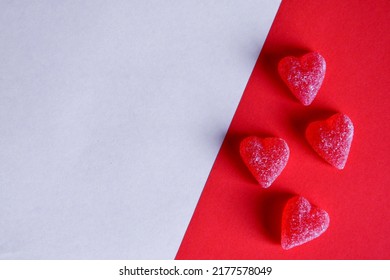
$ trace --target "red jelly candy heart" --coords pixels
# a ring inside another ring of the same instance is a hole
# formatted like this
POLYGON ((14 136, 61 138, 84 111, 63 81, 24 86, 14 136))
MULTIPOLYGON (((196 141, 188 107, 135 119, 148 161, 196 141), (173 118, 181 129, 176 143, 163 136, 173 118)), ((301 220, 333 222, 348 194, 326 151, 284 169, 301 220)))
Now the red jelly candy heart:
POLYGON ((242 140, 240 144, 240 154, 243 160, 253 175, 262 187, 268 188, 280 174, 286 165, 289 157, 289 149, 287 144, 282 138, 260 138, 253 135, 242 140))
POLYGON ((342 113, 338 113, 323 121, 317 121, 309 124, 306 130, 306 138, 315 151, 323 158, 332 165, 339 169, 344 169, 348 156, 353 138, 354 128, 353 124, 349 117, 342 113))
POLYGON ((311 52, 299 58, 291 56, 285 57, 279 62, 278 69, 280 76, 292 92, 302 104, 306 106, 311 104, 318 92, 323 82, 326 70, 326 63, 324 58, 317 52, 311 52))
POLYGON ((325 232, 329 225, 329 216, 327 212, 314 206, 306 199, 300 196, 295 196, 287 201, 282 216, 281 239, 281 245, 283 249, 287 250, 305 243, 318 237, 325 232))

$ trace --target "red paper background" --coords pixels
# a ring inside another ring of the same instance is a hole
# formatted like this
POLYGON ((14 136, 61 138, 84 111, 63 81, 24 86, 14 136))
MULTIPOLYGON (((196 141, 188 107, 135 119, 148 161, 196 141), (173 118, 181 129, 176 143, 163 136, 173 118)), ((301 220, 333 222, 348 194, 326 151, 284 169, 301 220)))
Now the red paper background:
POLYGON ((368 1, 313 1, 289 0, 282 3, 268 37, 251 76, 186 233, 176 258, 181 259, 390 259, 390 215, 389 108, 390 41, 389 36, 390 1, 386 0, 368 1), (336 112, 344 112, 354 121, 355 133, 349 158, 345 169, 341 171, 332 167, 315 154, 304 138, 304 129, 310 121, 326 118, 336 112), (291 154, 287 167, 268 190, 258 186, 240 159, 238 151, 239 141, 246 135, 275 136, 284 138, 290 146, 291 154), (328 230, 320 237, 304 245, 285 251, 280 246, 280 217, 285 201, 294 194, 302 195, 329 213, 331 221, 328 230), (308 51, 319 51, 327 60, 327 72, 322 88, 311 106, 305 108, 292 96, 277 74, 277 62, 286 55, 300 55, 308 51))

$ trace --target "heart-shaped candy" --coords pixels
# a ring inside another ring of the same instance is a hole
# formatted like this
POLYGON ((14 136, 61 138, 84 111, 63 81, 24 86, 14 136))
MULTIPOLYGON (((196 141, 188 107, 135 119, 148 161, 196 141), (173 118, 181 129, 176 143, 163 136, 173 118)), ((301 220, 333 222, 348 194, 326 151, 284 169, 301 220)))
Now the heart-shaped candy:
POLYGON ((283 249, 287 250, 297 246, 301 245, 318 237, 325 232, 329 225, 329 216, 327 212, 314 206, 306 199, 300 196, 295 196, 287 201, 282 214, 281 239, 281 245, 283 249))
POLYGON ((289 157, 289 149, 287 144, 283 139, 274 137, 266 138, 262 138, 254 136, 249 136, 241 141, 240 146, 240 154, 244 162, 258 182, 263 188, 268 188, 280 174, 286 165, 289 157))
POLYGON ((309 124, 306 130, 306 136, 307 140, 315 151, 330 164, 339 169, 344 169, 349 154, 354 132, 354 127, 350 118, 346 114, 338 113, 323 121, 316 121, 309 124))
POLYGON ((310 105, 316 96, 321 86, 325 76, 326 68, 326 63, 324 58, 317 52, 312 52, 301 56, 303 57, 298 58, 291 56, 286 57, 281 60, 278 65, 278 70, 281 77, 291 91, 302 104, 306 106, 310 105))

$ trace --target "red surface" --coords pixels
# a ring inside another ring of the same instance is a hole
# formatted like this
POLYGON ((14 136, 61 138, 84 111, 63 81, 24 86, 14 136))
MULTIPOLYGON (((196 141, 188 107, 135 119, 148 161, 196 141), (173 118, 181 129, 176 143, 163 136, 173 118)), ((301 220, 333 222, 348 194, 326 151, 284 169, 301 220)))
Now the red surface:
POLYGON ((390 89, 389 78, 390 52, 389 27, 390 4, 388 0, 366 1, 312 1, 291 0, 283 2, 247 86, 197 206, 176 258, 181 259, 390 259, 390 179, 389 142, 390 132, 389 121, 390 89), (306 125, 312 121, 329 117, 336 112, 346 113, 352 120, 355 127, 355 133, 345 170, 338 170, 327 163, 314 152, 306 141, 304 134, 306 125), (330 217, 330 226, 322 236, 305 244, 287 251, 280 247, 280 228, 282 208, 287 200, 294 194, 301 195, 328 212, 330 217), (259 186, 239 157, 239 142, 245 136, 252 135, 281 137, 287 141, 291 151, 289 162, 282 173, 270 188, 264 189, 259 186), (289 55, 300 55, 309 51, 318 51, 326 58, 327 71, 323 85, 313 103, 307 107, 300 104, 277 75, 277 63, 283 57, 289 55))

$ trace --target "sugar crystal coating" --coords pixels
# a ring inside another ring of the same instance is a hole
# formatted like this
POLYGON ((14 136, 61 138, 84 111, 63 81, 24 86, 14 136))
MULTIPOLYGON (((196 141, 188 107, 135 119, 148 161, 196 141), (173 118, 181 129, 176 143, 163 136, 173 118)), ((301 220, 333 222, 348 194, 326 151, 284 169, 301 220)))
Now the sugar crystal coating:
POLYGON ((278 65, 278 70, 282 79, 287 85, 291 91, 302 104, 306 106, 311 104, 316 96, 321 86, 325 76, 326 68, 326 63, 324 58, 317 52, 311 52, 299 58, 291 56, 286 57, 281 60, 278 65))
POLYGON ((353 140, 354 128, 352 121, 346 114, 338 113, 323 121, 316 121, 309 124, 306 130, 306 136, 307 140, 316 152, 329 163, 338 169, 343 169, 347 161, 352 141, 353 140))
POLYGON ((241 141, 240 146, 240 154, 245 164, 261 186, 265 188, 268 188, 282 172, 286 165, 289 157, 289 149, 287 144, 283 139, 271 137, 269 138, 262 138, 254 136, 249 136, 241 141))
POLYGON ((282 216, 281 239, 281 245, 283 249, 287 250, 310 241, 318 237, 326 231, 329 225, 330 220, 327 212, 314 206, 306 199, 300 196, 296 196, 288 200, 284 208, 282 216))

